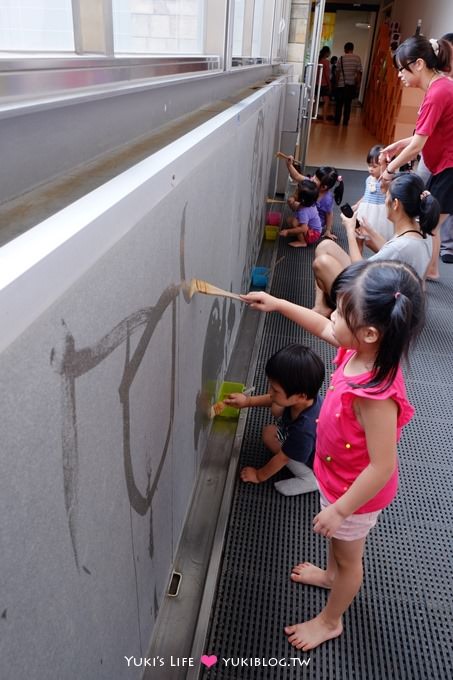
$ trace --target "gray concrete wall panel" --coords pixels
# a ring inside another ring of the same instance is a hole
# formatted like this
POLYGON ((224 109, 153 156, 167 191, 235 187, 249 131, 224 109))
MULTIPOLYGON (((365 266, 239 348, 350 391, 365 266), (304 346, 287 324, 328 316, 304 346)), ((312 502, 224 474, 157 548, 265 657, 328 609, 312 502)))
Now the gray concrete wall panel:
MULTIPOLYGON (((98 217, 84 225, 84 241, 73 234, 72 260, 66 261, 67 248, 57 247, 0 290, 0 317, 14 325, 0 353, 2 440, 0 459, 1 622, 0 675, 6 680, 22 677, 96 680, 140 677, 142 668, 128 668, 124 656, 146 656, 159 606, 165 591, 210 428, 206 413, 217 385, 224 379, 241 318, 240 302, 196 294, 190 301, 184 284, 193 277, 205 279, 225 289, 246 291, 262 238, 265 201, 280 110, 280 88, 274 85, 261 91, 179 142, 184 152, 175 186, 156 195, 157 161, 146 161, 109 183, 112 205, 107 214, 113 228, 115 218, 123 220, 121 233, 105 246, 95 233, 98 217), (143 187, 139 214, 127 205, 139 194, 115 191, 134 171, 143 187), (42 284, 32 310, 30 287, 36 274, 42 284), (89 266, 79 244, 90 242, 93 250, 89 266), (46 292, 46 268, 52 271, 46 292)), ((60 212, 62 231, 76 210, 78 217, 104 187, 60 212)), ((33 229, 2 250, 4 257, 30 247, 36 237, 33 229)), ((178 155, 174 145, 174 155, 156 155, 165 173, 178 155)))

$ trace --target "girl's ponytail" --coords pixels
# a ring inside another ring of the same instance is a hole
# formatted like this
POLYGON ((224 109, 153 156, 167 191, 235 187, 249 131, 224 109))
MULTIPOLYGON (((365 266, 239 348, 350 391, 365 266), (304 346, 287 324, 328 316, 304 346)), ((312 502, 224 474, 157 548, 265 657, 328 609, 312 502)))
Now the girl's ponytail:
POLYGON ((423 234, 429 234, 431 235, 438 222, 440 214, 440 207, 438 201, 427 191, 423 191, 420 196, 419 219, 420 228, 423 234))
POLYGON ((437 61, 436 69, 445 72, 449 72, 451 67, 451 47, 449 43, 446 39, 441 38, 439 39, 432 39, 429 41, 431 45, 437 61))
POLYGON ((412 219, 418 218, 421 231, 424 236, 431 235, 438 222, 440 213, 440 207, 438 202, 429 192, 425 190, 425 186, 421 178, 417 175, 409 172, 397 174, 390 184, 389 189, 390 195, 392 199, 398 199, 408 217, 412 219))
POLYGON ((342 202, 344 190, 344 184, 342 176, 338 176, 337 181, 338 183, 334 190, 334 198, 337 205, 340 205, 342 202))

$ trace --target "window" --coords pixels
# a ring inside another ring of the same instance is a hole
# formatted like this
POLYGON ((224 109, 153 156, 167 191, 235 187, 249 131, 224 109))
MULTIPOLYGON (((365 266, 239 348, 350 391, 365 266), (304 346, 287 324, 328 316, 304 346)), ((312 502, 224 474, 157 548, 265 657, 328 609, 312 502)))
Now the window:
POLYGON ((201 54, 203 50, 202 38, 203 34, 204 0, 113 0, 113 21, 114 47, 115 53, 170 54, 201 54))
POLYGON ((74 51, 72 7, 71 0, 0 0, 0 51, 34 51, 39 52, 74 51))
POLYGON ((255 0, 254 10, 252 44, 252 57, 267 56, 267 51, 262 43, 263 39, 264 0, 255 0))
POLYGON ((286 40, 288 32, 288 22, 291 0, 232 0, 233 18, 232 64, 238 66, 250 63, 259 63, 271 61, 271 42, 273 45, 272 58, 278 60, 284 59, 286 54, 286 40))
POLYGON ((234 16, 232 53, 234 57, 247 56, 251 56, 248 54, 243 54, 244 19, 245 4, 244 0, 235 0, 234 5, 234 16))
POLYGON ((273 39, 272 60, 285 60, 286 56, 289 27, 289 15, 291 7, 291 0, 276 0, 275 5, 275 13, 273 39))

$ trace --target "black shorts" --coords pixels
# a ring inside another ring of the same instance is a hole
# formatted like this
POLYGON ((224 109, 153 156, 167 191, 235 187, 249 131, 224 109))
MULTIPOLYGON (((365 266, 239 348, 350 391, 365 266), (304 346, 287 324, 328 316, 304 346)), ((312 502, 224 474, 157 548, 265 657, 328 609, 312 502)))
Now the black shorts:
POLYGON ((431 176, 427 183, 427 188, 438 201, 440 205, 440 211, 444 214, 453 214, 453 168, 448 168, 435 175, 431 176))

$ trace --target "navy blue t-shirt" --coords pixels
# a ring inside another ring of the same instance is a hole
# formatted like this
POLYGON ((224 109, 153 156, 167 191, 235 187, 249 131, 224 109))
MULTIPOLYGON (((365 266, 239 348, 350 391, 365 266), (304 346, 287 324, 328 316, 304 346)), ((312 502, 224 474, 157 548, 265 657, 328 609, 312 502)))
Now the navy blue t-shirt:
POLYGON ((300 413, 296 419, 291 420, 291 407, 286 407, 278 423, 279 437, 283 443, 281 448, 284 454, 294 461, 301 462, 312 468, 313 464, 315 450, 317 422, 323 399, 318 395, 311 406, 300 413))

